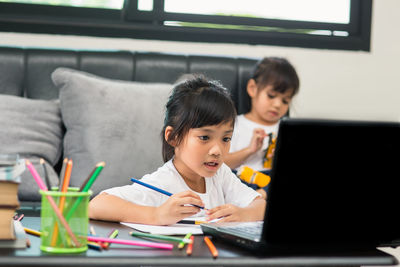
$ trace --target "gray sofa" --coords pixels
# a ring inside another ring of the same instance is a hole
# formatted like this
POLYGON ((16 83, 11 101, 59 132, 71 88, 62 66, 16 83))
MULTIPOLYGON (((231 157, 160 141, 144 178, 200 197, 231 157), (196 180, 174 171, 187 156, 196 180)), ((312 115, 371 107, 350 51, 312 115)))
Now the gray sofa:
MULTIPOLYGON (((18 47, 0 47, 0 148, 0 153, 16 153, 31 160, 40 174, 44 176, 46 171, 52 186, 58 186, 58 176, 64 156, 74 160, 70 185, 79 187, 97 163, 103 161, 107 164, 92 188, 94 195, 106 188, 130 183, 130 177, 139 178, 162 165, 160 132, 163 121, 164 106, 174 82, 185 73, 201 73, 212 79, 218 80, 230 90, 239 114, 248 111, 250 102, 244 88, 257 59, 249 58, 222 57, 207 55, 191 55, 121 51, 98 51, 24 48, 18 47), (39 158, 45 159, 45 165, 39 164, 39 158)), ((23 174, 18 198, 22 201, 38 201, 40 197, 37 187, 28 171, 23 174)))

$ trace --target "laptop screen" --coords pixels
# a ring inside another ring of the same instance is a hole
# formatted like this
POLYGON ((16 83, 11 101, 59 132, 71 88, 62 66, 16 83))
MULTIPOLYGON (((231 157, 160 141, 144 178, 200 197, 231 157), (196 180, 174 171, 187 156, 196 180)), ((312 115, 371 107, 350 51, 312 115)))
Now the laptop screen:
POLYGON ((342 121, 307 119, 286 119, 281 122, 274 159, 264 224, 263 240, 277 244, 296 245, 330 244, 343 246, 362 245, 370 246, 382 244, 400 238, 400 220, 398 215, 400 208, 400 123, 356 121, 342 121))

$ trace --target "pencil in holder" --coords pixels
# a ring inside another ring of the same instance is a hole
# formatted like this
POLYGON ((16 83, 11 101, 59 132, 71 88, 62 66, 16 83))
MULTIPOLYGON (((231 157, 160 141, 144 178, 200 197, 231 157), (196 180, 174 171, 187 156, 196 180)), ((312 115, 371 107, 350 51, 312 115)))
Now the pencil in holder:
POLYGON ((88 205, 92 191, 84 192, 80 192, 78 188, 68 188, 68 192, 60 192, 55 187, 50 191, 39 191, 42 196, 41 209, 41 244, 40 249, 43 251, 53 253, 79 253, 87 250, 88 216, 88 205), (67 231, 56 214, 51 204, 48 199, 50 195, 54 200, 58 207, 63 207, 59 210, 79 242, 78 246, 74 243, 67 231))

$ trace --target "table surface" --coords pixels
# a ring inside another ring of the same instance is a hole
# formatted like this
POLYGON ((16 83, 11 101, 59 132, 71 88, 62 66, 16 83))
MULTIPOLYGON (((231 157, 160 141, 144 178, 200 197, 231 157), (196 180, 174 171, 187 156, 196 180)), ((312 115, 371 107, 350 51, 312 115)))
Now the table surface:
MULTIPOLYGON (((203 236, 195 236, 192 256, 186 256, 186 249, 179 250, 176 242, 173 250, 167 250, 112 244, 109 249, 100 251, 89 249, 85 253, 73 254, 53 254, 40 251, 40 238, 32 235, 27 235, 31 243, 30 248, 22 249, 0 249, 0 266, 117 266, 185 266, 189 265, 198 266, 209 266, 213 265, 224 266, 287 266, 305 265, 309 266, 348 265, 358 266, 363 265, 387 265, 389 259, 382 256, 383 252, 375 249, 365 252, 328 253, 315 255, 302 254, 291 251, 284 251, 280 253, 265 251, 258 254, 218 240, 213 241, 219 252, 218 258, 214 259, 203 240, 203 236)), ((130 236, 129 232, 134 230, 118 223, 90 220, 90 225, 94 227, 98 236, 106 236, 114 228, 119 230, 118 238, 144 241, 144 239, 130 236)), ((40 230, 40 218, 37 210, 24 210, 25 218, 21 221, 24 227, 40 230)), ((385 251, 393 254, 388 247, 385 251)), ((157 240, 156 242, 169 242, 157 240)))

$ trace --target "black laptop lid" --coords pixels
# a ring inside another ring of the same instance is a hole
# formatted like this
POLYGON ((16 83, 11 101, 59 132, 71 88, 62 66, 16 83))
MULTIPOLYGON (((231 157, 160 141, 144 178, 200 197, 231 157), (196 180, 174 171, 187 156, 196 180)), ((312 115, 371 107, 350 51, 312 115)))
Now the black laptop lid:
POLYGON ((271 177, 271 181, 264 224, 263 239, 274 244, 295 245, 317 245, 350 246, 357 245, 374 246, 400 238, 400 221, 399 217, 400 205, 400 123, 353 121, 340 121, 308 119, 287 119, 281 121, 271 177))

